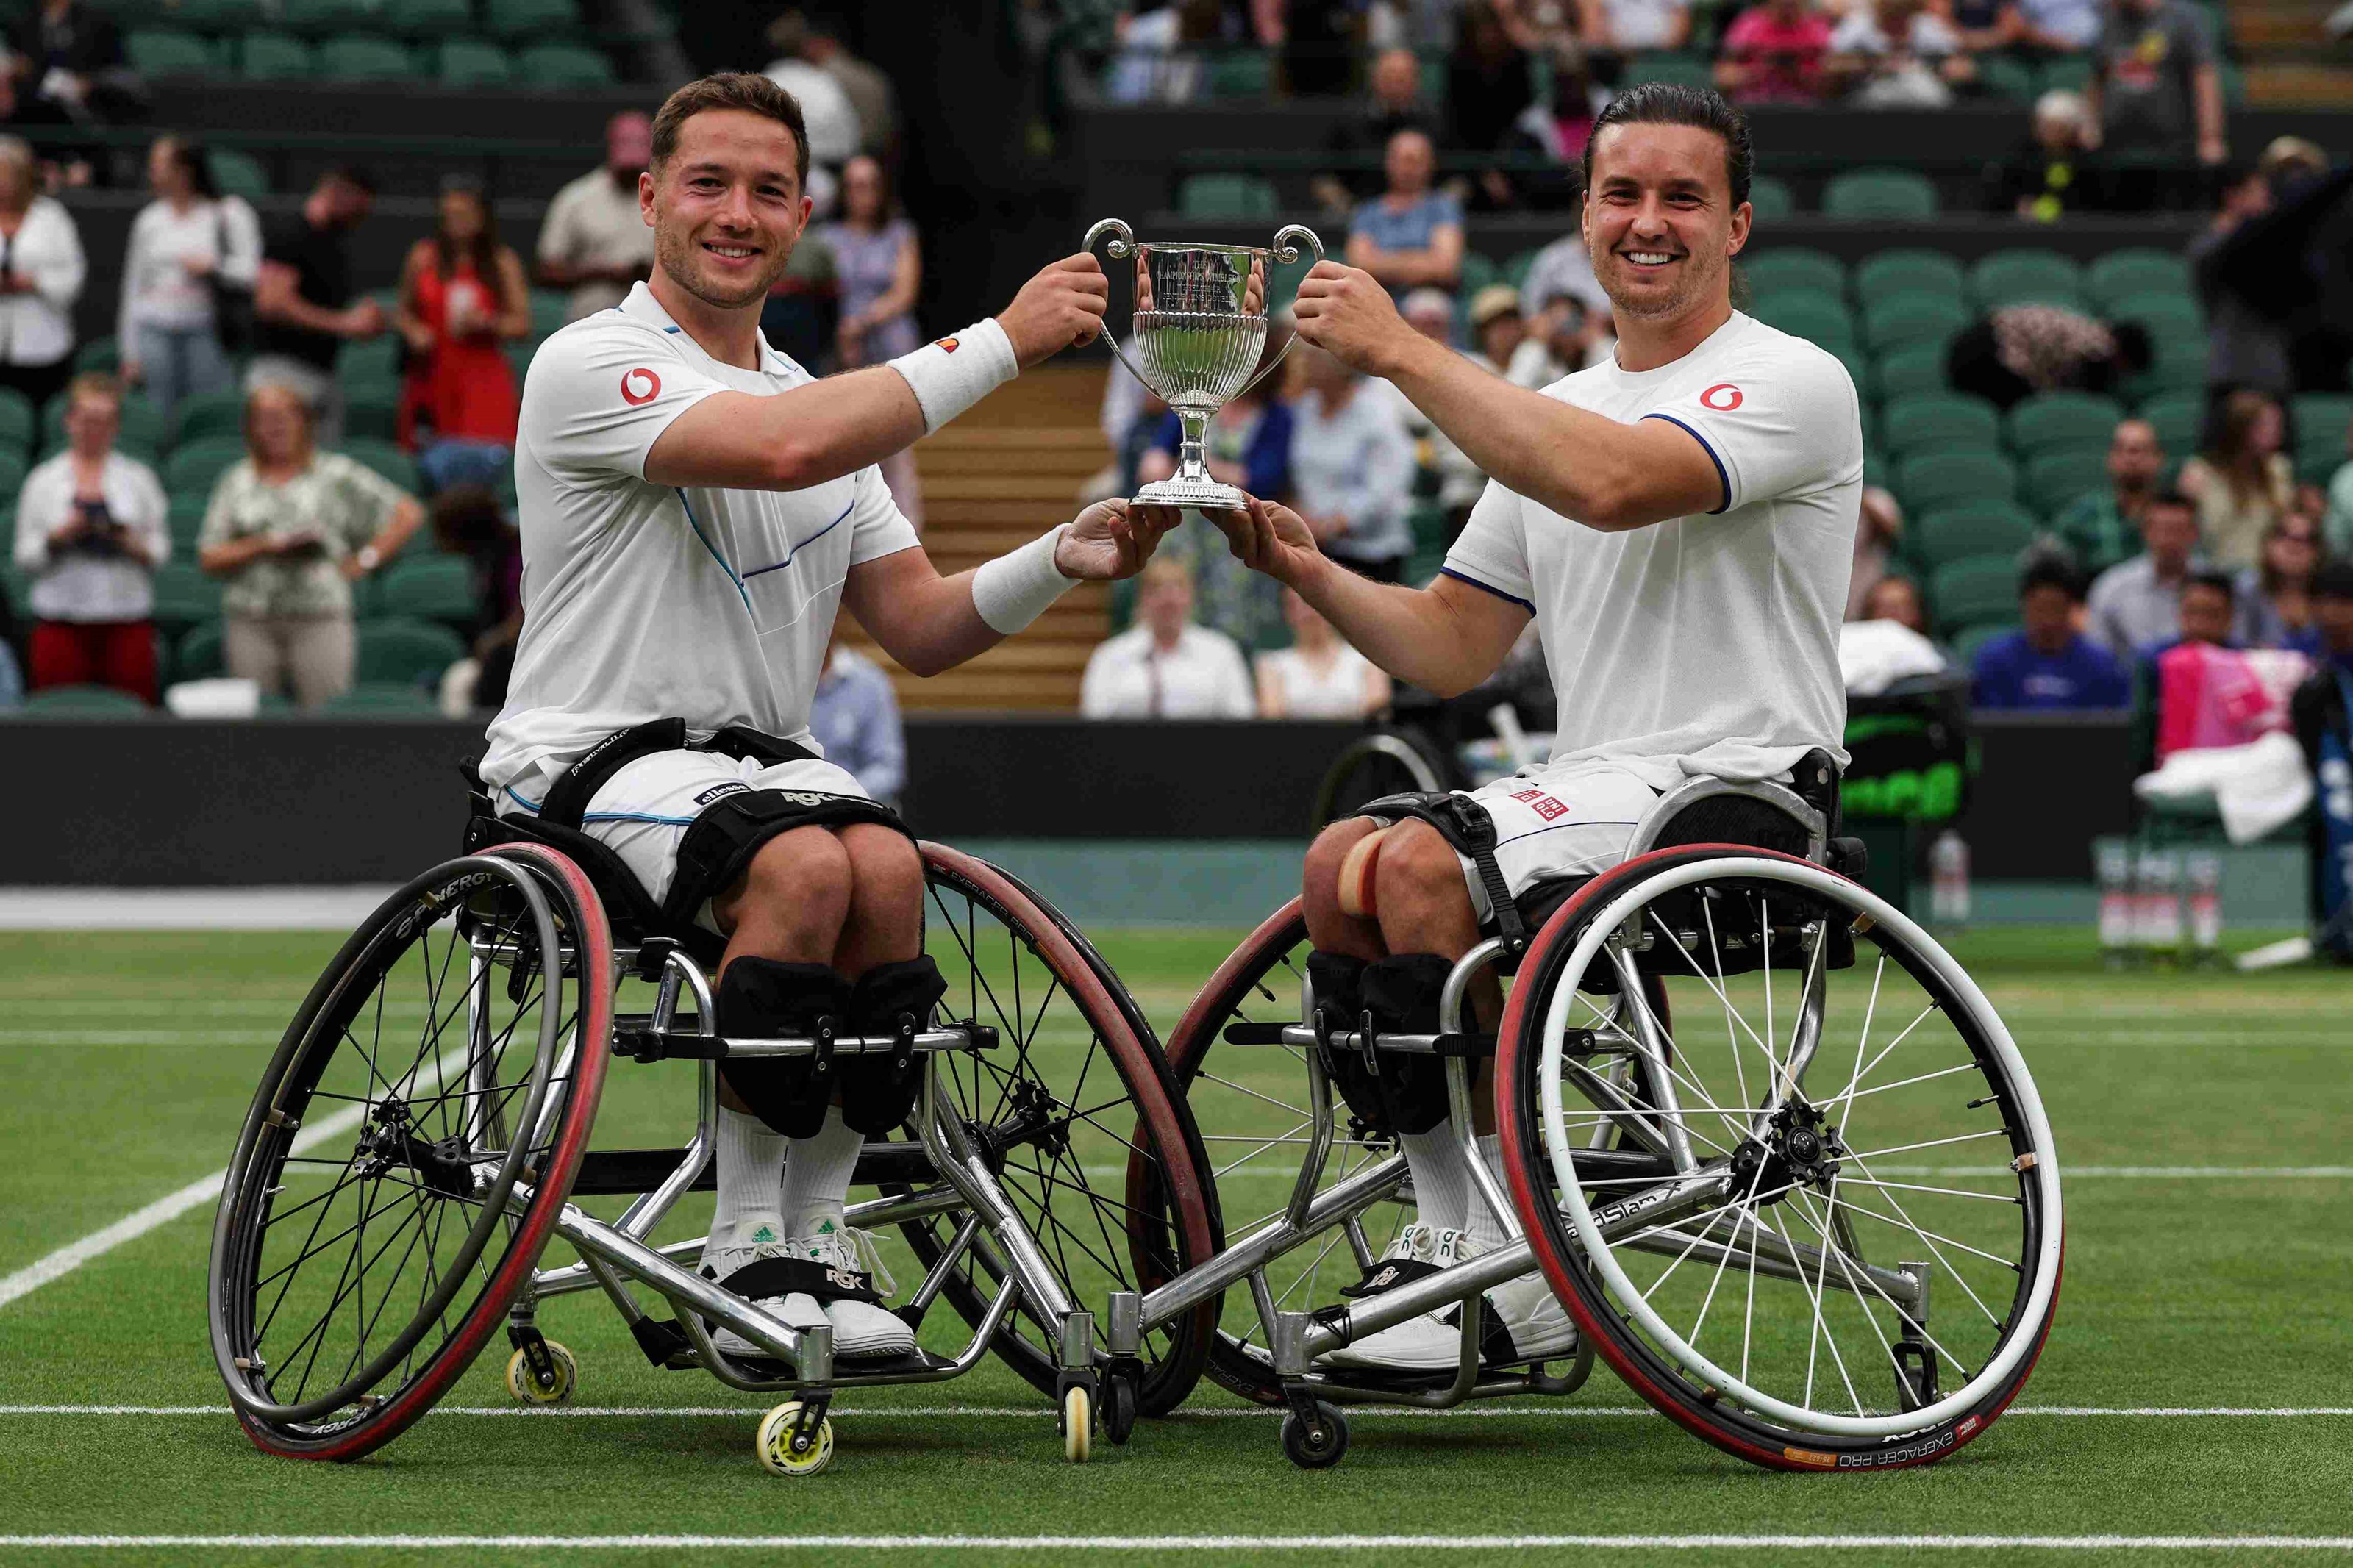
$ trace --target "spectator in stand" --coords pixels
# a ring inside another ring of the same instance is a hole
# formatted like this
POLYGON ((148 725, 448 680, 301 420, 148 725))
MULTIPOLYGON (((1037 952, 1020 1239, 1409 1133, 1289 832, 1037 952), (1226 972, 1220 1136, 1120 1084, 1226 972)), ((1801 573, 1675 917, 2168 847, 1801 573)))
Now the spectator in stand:
POLYGON ((2182 584, 2177 637, 2169 639, 2161 638, 2142 646, 2141 655, 2152 662, 2169 648, 2188 644, 2200 644, 2220 647, 2234 647, 2233 630, 2237 617, 2236 587, 2230 574, 2209 567, 2192 571, 2182 584))
POLYGON ((1341 638, 1332 625, 1288 587, 1282 592, 1282 611, 1295 639, 1291 647, 1261 653, 1256 658, 1257 715, 1263 719, 1366 719, 1388 707, 1392 689, 1391 678, 1341 638))
POLYGON ((2288 513, 2295 500, 2293 468, 2285 454, 2285 419, 2278 401, 2261 392, 2241 388, 2223 398, 2211 446, 2184 463, 2179 480, 2180 489, 2196 503, 2204 552, 2220 566, 2235 570, 2256 564, 2265 531, 2288 513))
POLYGON ((1493 0, 1467 0, 1460 17, 1456 43, 1448 59, 1446 100, 1452 144, 1473 153, 1494 152, 1535 96, 1529 55, 1514 41, 1493 0))
POLYGON ((1973 662, 1972 700, 1976 707, 2003 710, 2122 709, 2131 697, 2129 678, 2113 655, 2076 629, 2083 595, 2079 575, 2064 563, 2043 559, 2026 567, 2020 585, 2021 629, 1994 638, 1979 647, 1973 662))
POLYGON ((838 622, 811 702, 808 723, 827 759, 848 771, 872 798, 895 808, 905 787, 906 754, 903 727, 892 680, 874 661, 840 642, 838 622))
POLYGON ((75 333, 71 312, 86 277, 86 265, 75 222, 60 202, 39 193, 32 149, 19 138, 0 135, 0 384, 23 393, 38 409, 60 390, 71 374, 75 333))
POLYGON ((351 582, 376 571, 399 552, 424 520, 419 502, 351 458, 316 448, 309 404, 289 385, 263 385, 248 395, 248 457, 222 474, 212 493, 198 541, 198 563, 208 574, 228 579, 223 595, 225 662, 228 674, 256 680, 266 693, 286 690, 300 706, 314 707, 350 688, 356 651, 351 582))
POLYGON ((2081 94, 2060 89, 2043 93, 2036 101, 2030 135, 2006 160, 1986 170, 1989 210, 2038 222, 2052 222, 2071 212, 2097 210, 2106 204, 2104 177, 2090 152, 2094 136, 2088 103, 2081 94))
POLYGON ((2348 194, 2353 191, 2353 163, 2332 171, 2322 150, 2300 138, 2282 137, 2271 142, 2254 167, 2225 181, 2217 216, 2187 249, 2197 290, 2207 313, 2210 336, 2209 386, 2246 386, 2284 396, 2298 391, 2339 387, 2353 346, 2353 282, 2344 216, 2348 194))
POLYGON ((1463 216, 1460 201, 1430 187, 1435 172, 1435 148, 1427 133, 1406 130, 1389 138, 1385 155, 1387 187, 1382 195, 1356 209, 1345 254, 1348 264, 1366 271, 1390 289, 1406 289, 1428 284, 1451 289, 1458 283, 1464 247, 1463 216))
POLYGON ((1834 89, 1843 90, 1849 101, 1864 108, 1917 109, 1945 107, 1976 80, 1976 66, 1952 23, 1924 0, 1873 0, 1852 8, 1831 33, 1825 69, 1834 89))
POLYGON ((650 119, 638 110, 617 112, 607 123, 605 164, 563 185, 548 206, 535 248, 541 283, 570 290, 565 321, 575 321, 619 304, 636 280, 649 276, 654 258, 653 229, 645 223, 638 202, 638 178, 650 161, 650 119))
POLYGON ((2183 584, 2206 565, 2197 553, 2198 531, 2194 505, 2177 489, 2164 489, 2148 497, 2139 515, 2144 552, 2103 572, 2093 584, 2087 601, 2087 633, 2120 659, 2131 659, 2142 647, 2179 636, 2183 584))
POLYGON ((2264 534, 2260 563, 2239 572, 2233 584, 2237 610, 2233 635, 2240 645, 2253 648, 2283 648, 2317 656, 2323 643, 2313 600, 2314 584, 2323 559, 2317 522, 2306 516, 2291 515, 2275 521, 2264 534))
POLYGON ((309 405, 314 437, 326 447, 339 446, 342 437, 343 395, 336 373, 336 358, 343 342, 375 338, 389 325, 386 312, 373 300, 355 299, 349 235, 373 210, 375 187, 372 176, 353 167, 336 166, 322 173, 293 221, 265 226, 262 264, 255 288, 255 353, 244 380, 248 394, 266 386, 286 386, 309 405))
MULTIPOLYGON (((2224 110, 2217 46, 2205 15, 2184 0, 2116 0, 2098 40, 2099 58, 2087 92, 2098 129, 2099 145, 2110 152, 2216 167, 2227 158, 2224 110)), ((2171 172, 2154 170, 2140 174, 2120 174, 2119 199, 2131 205, 2171 205, 2184 184, 2171 172)))
POLYGON ((132 222, 123 268, 118 324, 121 379, 129 385, 143 385, 149 402, 167 416, 185 395, 227 390, 234 378, 223 338, 222 295, 233 295, 232 309, 248 305, 260 258, 259 218, 242 198, 220 196, 213 183, 201 146, 167 135, 150 145, 146 177, 156 196, 132 222))
POLYGON ((821 212, 829 205, 835 172, 861 148, 862 127, 856 106, 838 78, 809 56, 810 35, 804 17, 797 11, 786 11, 771 25, 765 37, 779 56, 765 68, 764 74, 790 93, 801 106, 807 131, 807 154, 812 168, 811 195, 821 212), (818 168, 828 172, 822 183, 814 178, 818 168))
POLYGON ((1879 485, 1865 485, 1860 497, 1858 520, 1845 619, 1851 621, 1874 618, 1868 612, 1873 590, 1894 570, 1894 552, 1904 531, 1904 513, 1893 493, 1879 485))
POLYGON ((420 453, 418 466, 428 494, 455 484, 493 485, 512 462, 520 391, 501 345, 530 336, 529 289, 520 256, 500 242, 494 216, 483 192, 470 181, 455 177, 443 184, 437 233, 414 244, 406 258, 395 319, 411 353, 400 409, 403 443, 420 453))
POLYGON ((1718 88, 1738 105, 1819 103, 1826 97, 1824 68, 1831 35, 1831 24, 1803 0, 1764 0, 1739 14, 1725 32, 1715 73, 1718 88))
POLYGON ((452 666, 443 681, 442 708, 451 717, 503 708, 522 624, 521 578, 522 563, 519 531, 489 487, 463 484, 435 496, 429 514, 433 537, 443 552, 464 558, 470 569, 478 611, 468 658, 452 666))
MULTIPOLYGON (((1416 463, 1415 495, 1434 498, 1446 518, 1447 539, 1457 536, 1486 484, 1486 478, 1455 443, 1390 382, 1376 379, 1369 385, 1387 399, 1413 446, 1416 463)), ((1451 347, 1454 310, 1452 298, 1439 289, 1411 290, 1400 302, 1400 313, 1409 325, 1430 341, 1451 347)))
POLYGON ((2042 303, 1998 307, 1956 334, 1947 349, 1947 380, 1954 390, 1986 398, 2003 411, 2035 393, 2066 389, 2106 394, 2150 363, 2150 342, 2146 329, 2135 322, 2108 323, 2064 308, 2042 303))
POLYGON ((1853 618, 1863 621, 1894 621, 1924 637, 1930 637, 1925 601, 1917 584, 1910 578, 1894 572, 1880 577, 1865 596, 1861 614, 1853 618))
POLYGON ((1683 49, 1690 41, 1693 21, 1690 0, 1579 0, 1580 31, 1587 45, 1594 50, 1625 55, 1641 51, 1668 51, 1683 49))
POLYGON ((1556 295, 1571 295, 1596 321, 1607 321, 1612 308, 1608 295, 1598 281, 1580 230, 1573 226, 1566 235, 1542 247, 1533 259, 1520 287, 1519 306, 1522 316, 1532 322, 1556 295))
POLYGON ((1599 359, 1601 337, 1588 311, 1574 295, 1556 291, 1526 322, 1525 334, 1505 369, 1505 377, 1514 384, 1538 391, 1599 359))
POLYGON ((760 331, 773 348, 803 366, 822 366, 833 350, 839 312, 839 276, 833 249, 812 227, 806 227, 787 258, 786 270, 772 286, 760 317, 760 331))
POLYGON ((1565 208, 1582 198, 1582 156, 1599 112, 1611 96, 1596 79, 1592 57, 1574 40, 1564 40, 1551 47, 1553 63, 1551 93, 1525 110, 1503 141, 1501 151, 1525 160, 1543 159, 1546 166, 1538 169, 1485 170, 1480 177, 1487 201, 1496 207, 1565 208))
POLYGON ((1329 353, 1302 344, 1303 389, 1293 405, 1295 423, 1292 449, 1294 509, 1313 532, 1324 553, 1367 578, 1387 584, 1401 581, 1412 542, 1406 516, 1414 468, 1413 445, 1385 396, 1369 390, 1363 376, 1329 353))
POLYGON ((1135 626, 1099 645, 1089 658, 1082 679, 1081 713, 1088 719, 1249 719, 1256 712, 1250 677, 1240 647, 1224 634, 1191 624, 1194 594, 1191 577, 1180 563, 1163 558, 1151 561, 1139 574, 1135 626))
POLYGON ((1471 358, 1493 374, 1502 375, 1525 335, 1525 329, 1518 294, 1507 284, 1492 284, 1480 290, 1471 300, 1468 315, 1476 347, 1469 352, 1471 358))
POLYGON ((2105 13, 2104 0, 2016 0, 2016 27, 2004 41, 2033 52, 2054 55, 2071 55, 2087 52, 2100 40, 2105 13))
POLYGON ((151 574, 170 554, 166 497, 153 468, 114 450, 122 393, 114 377, 94 374, 77 376, 67 393, 67 449, 32 469, 16 501, 15 558, 17 569, 31 575, 30 685, 34 689, 58 685, 105 685, 131 692, 152 705, 158 700, 151 574))
MULTIPOLYGON (((837 369, 882 364, 922 345, 913 310, 921 284, 922 267, 918 237, 912 223, 894 210, 881 165, 874 158, 860 154, 843 165, 841 220, 821 226, 818 236, 831 248, 839 278, 840 318, 836 332, 837 369)), ((881 463, 881 473, 901 511, 920 532, 923 526, 922 500, 913 447, 902 447, 881 463)))
MULTIPOLYGON (((1282 625, 1279 597, 1272 579, 1247 568, 1226 545, 1224 536, 1207 520, 1195 515, 1163 538, 1162 555, 1187 568, 1200 623, 1250 647, 1278 635, 1282 625)), ((1211 420, 1205 437, 1205 458, 1212 478, 1257 496, 1289 496, 1293 493, 1292 452, 1296 420, 1293 407, 1274 397, 1272 378, 1253 384, 1227 403, 1211 420)), ((1181 424, 1156 398, 1134 477, 1135 485, 1165 479, 1174 473, 1181 442, 1181 424)), ((1261 368, 1281 352, 1282 344, 1271 338, 1261 353, 1261 368)), ((1118 493, 1133 496, 1134 484, 1118 493)))
POLYGON ((852 54, 837 35, 821 25, 804 23, 798 57, 831 78, 852 104, 860 125, 859 151, 879 158, 890 156, 899 138, 894 89, 888 75, 873 64, 852 54))
POLYGON ((2145 420, 2130 417, 2116 426, 2105 461, 2112 489, 2081 497, 2052 518, 2052 531, 2084 572, 2096 575, 2136 553, 2141 539, 2141 517, 2161 478, 2167 457, 2156 429, 2145 420))
POLYGON ((1342 167, 1314 176, 1309 189, 1325 211, 1345 214, 1378 194, 1381 179, 1373 170, 1356 165, 1384 153, 1398 132, 1418 131, 1434 143, 1440 135, 1437 118, 1421 98, 1419 63, 1412 51, 1394 47, 1376 57, 1369 73, 1370 98, 1359 108, 1335 125, 1325 139, 1325 149, 1342 167))
POLYGON ((9 37, 18 91, 47 101, 66 118, 76 122, 127 117, 123 111, 137 108, 119 30, 110 18, 77 0, 41 0, 34 14, 16 25, 9 37))

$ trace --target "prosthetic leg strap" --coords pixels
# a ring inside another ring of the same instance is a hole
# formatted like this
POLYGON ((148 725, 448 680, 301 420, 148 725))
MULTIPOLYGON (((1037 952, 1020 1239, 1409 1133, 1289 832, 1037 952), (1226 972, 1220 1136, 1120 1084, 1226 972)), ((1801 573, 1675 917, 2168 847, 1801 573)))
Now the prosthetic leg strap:
POLYGON ((722 1288, 747 1300, 755 1300, 804 1293, 822 1306, 832 1301, 857 1300, 879 1305, 882 1299, 871 1287, 869 1275, 831 1267, 810 1258, 761 1258, 718 1281, 722 1288))
POLYGON ((1495 858, 1496 829, 1485 807, 1468 795, 1448 792, 1409 792, 1377 798, 1357 808, 1356 815, 1396 820, 1410 818, 1425 822, 1440 833, 1457 851, 1470 859, 1488 899, 1498 933, 1509 955, 1514 958, 1525 951, 1529 941, 1526 927, 1495 858))
POLYGON ((542 821, 577 830, 595 795, 624 767, 649 755, 680 750, 709 752, 771 765, 795 760, 815 760, 815 753, 796 743, 738 726, 723 727, 701 742, 690 741, 683 718, 665 718, 612 732, 579 757, 548 790, 538 816, 542 821))

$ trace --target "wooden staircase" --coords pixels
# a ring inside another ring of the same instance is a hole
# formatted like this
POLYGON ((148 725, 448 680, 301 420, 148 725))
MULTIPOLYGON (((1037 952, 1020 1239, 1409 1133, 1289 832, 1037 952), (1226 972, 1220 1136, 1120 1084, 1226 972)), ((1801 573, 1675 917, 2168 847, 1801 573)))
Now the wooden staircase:
MULTIPOLYGON (((1076 514, 1080 488, 1111 459, 1097 422, 1105 373, 1100 368, 1048 366, 1029 373, 992 395, 973 411, 914 447, 925 511, 924 546, 943 575, 962 572, 1028 542, 1076 514)), ((1027 630, 956 669, 925 679, 902 669, 845 616, 844 638, 890 671, 902 708, 913 710, 1018 710, 1074 712, 1087 656, 1108 633, 1109 588, 1090 583, 1072 590, 1027 630)))
MULTIPOLYGON (((2322 24, 2341 0, 2230 0, 2229 15, 2232 37, 2246 56, 2246 89, 2249 104, 2268 109, 2308 108, 2341 110, 2353 105, 2353 52, 2327 39, 2322 24)), ((2250 156, 2261 149, 2246 148, 2250 156)))

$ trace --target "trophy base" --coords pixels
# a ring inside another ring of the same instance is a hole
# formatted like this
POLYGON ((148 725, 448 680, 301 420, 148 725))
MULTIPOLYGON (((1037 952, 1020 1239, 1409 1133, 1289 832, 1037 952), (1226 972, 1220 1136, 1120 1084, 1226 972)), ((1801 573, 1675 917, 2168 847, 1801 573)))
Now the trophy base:
POLYGON ((1243 510, 1247 500, 1241 489, 1218 482, 1173 478, 1141 486, 1131 505, 1163 505, 1191 509, 1243 510))

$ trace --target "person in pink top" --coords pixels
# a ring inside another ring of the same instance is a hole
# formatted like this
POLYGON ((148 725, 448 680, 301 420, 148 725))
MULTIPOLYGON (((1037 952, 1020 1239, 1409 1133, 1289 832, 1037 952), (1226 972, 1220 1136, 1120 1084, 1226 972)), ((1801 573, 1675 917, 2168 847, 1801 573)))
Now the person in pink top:
POLYGON ((1801 0, 1767 0, 1743 12, 1727 29, 1715 72, 1717 85, 1729 98, 1743 105, 1784 102, 1811 103, 1823 100, 1822 69, 1831 33, 1830 22, 1801 0))

